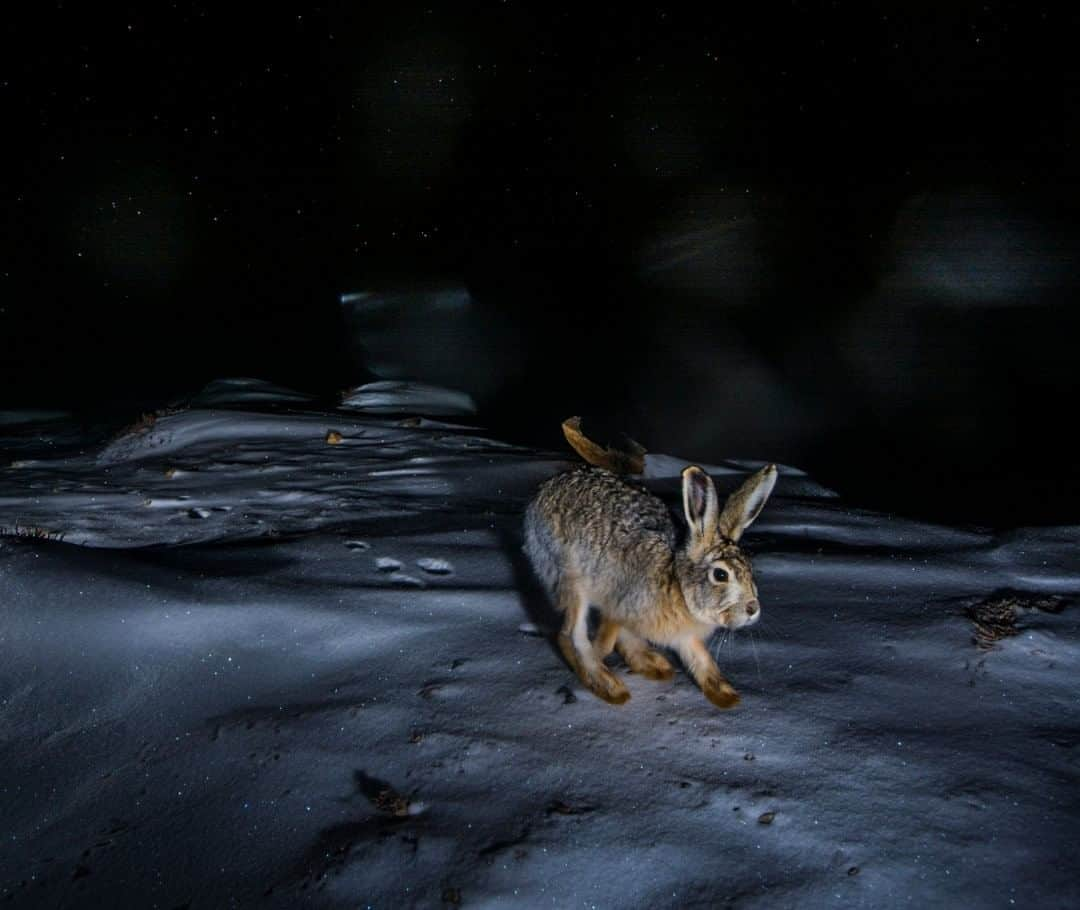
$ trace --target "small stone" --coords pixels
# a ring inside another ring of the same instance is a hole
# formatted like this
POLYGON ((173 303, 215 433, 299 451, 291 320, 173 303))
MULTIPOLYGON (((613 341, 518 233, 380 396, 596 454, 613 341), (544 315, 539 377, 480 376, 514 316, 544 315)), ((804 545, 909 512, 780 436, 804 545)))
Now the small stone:
POLYGON ((770 825, 774 820, 776 813, 773 811, 769 811, 761 814, 758 818, 759 824, 766 825, 770 825))
POLYGON ((325 443, 332 445, 337 445, 342 443, 343 439, 341 433, 335 430, 328 430, 325 437, 325 443))

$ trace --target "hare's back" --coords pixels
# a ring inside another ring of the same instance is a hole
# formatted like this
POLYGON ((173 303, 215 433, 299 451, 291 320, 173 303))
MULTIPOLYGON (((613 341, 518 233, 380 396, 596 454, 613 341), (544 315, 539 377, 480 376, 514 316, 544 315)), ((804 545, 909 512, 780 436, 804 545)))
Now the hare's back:
POLYGON ((643 488, 632 484, 606 470, 590 466, 582 466, 553 477, 540 487, 534 505, 558 537, 567 542, 588 540, 594 545, 601 542, 613 547, 629 547, 647 542, 661 544, 667 547, 674 545, 676 532, 667 508, 662 501, 643 488))

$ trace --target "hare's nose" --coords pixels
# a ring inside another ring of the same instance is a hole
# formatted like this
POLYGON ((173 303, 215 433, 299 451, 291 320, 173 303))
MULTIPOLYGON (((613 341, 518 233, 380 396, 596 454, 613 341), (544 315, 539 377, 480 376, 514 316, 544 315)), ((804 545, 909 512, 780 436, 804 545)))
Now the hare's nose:
POLYGON ((746 613, 748 617, 753 617, 760 611, 760 603, 756 600, 751 600, 746 606, 746 613))

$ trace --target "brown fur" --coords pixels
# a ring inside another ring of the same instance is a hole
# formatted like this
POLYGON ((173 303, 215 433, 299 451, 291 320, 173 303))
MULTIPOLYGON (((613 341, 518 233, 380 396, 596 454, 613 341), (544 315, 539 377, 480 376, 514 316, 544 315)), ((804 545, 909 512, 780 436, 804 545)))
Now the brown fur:
POLYGON ((739 701, 737 693, 720 672, 703 643, 719 625, 734 628, 755 622, 761 613, 750 563, 735 542, 759 513, 775 482, 777 469, 771 465, 755 473, 728 500, 721 512, 711 478, 701 468, 689 467, 683 473, 684 511, 689 531, 682 546, 666 506, 655 496, 609 471, 593 467, 578 467, 544 482, 525 513, 525 549, 539 577, 547 585, 565 619, 558 639, 562 652, 585 686, 605 700, 618 705, 630 698, 627 688, 602 662, 614 647, 633 671, 652 679, 670 678, 673 671, 666 657, 649 647, 649 642, 673 648, 706 697, 718 707, 731 707, 739 701), (587 621, 590 604, 599 610, 603 618, 595 641, 588 641, 587 621), (727 578, 714 576, 719 569, 727 578))

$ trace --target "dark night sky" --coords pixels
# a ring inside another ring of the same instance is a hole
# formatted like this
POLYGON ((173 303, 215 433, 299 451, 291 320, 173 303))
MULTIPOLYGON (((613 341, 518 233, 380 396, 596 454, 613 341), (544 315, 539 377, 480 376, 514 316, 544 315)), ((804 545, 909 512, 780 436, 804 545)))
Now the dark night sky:
POLYGON ((0 406, 141 409, 193 391, 215 376, 251 375, 326 394, 370 375, 350 356, 338 296, 353 291, 466 288, 483 323, 461 359, 491 367, 480 398, 483 421, 515 439, 558 445, 558 419, 582 411, 657 448, 710 458, 763 457, 801 465, 860 503, 951 520, 1003 524, 1080 519, 1080 467, 1063 443, 1076 413, 1079 80, 1068 64, 1073 23, 1050 5, 863 3, 718 4, 708 15, 673 6, 647 8, 506 2, 469 5, 300 4, 290 7, 150 3, 130 14, 59 3, 6 20, 0 74, 8 163, 4 171, 5 259, 0 277, 0 406))

